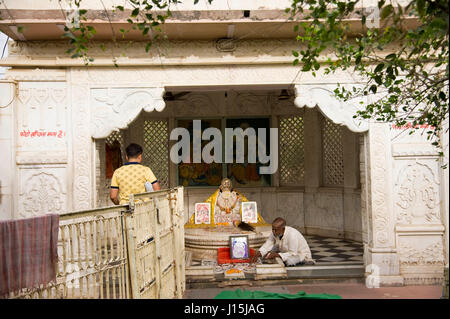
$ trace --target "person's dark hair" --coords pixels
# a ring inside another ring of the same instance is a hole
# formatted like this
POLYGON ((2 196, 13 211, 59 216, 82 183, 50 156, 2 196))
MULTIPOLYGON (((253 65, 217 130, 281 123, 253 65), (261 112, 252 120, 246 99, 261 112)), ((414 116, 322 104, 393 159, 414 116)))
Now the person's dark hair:
POLYGON ((126 149, 126 154, 128 158, 134 158, 143 153, 143 150, 141 146, 137 144, 133 143, 132 143, 128 145, 126 149))
POLYGON ((283 218, 279 217, 278 217, 274 219, 272 223, 273 224, 277 224, 281 227, 282 227, 286 226, 286 222, 283 218))

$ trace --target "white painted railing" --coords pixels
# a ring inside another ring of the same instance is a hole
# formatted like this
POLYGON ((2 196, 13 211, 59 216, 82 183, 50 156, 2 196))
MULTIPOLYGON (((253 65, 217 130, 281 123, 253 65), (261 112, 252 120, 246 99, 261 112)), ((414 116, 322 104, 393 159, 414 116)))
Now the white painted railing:
POLYGON ((10 294, 8 298, 85 298, 108 299, 143 298, 181 298, 185 289, 184 241, 183 214, 183 187, 154 192, 132 195, 129 204, 69 213, 60 215, 57 274, 56 281, 43 286, 31 289, 23 289, 10 294))

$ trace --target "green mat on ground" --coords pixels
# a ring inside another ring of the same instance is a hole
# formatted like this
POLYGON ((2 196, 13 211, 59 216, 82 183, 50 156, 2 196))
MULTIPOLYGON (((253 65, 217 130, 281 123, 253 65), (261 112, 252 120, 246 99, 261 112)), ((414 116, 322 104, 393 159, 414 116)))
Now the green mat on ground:
POLYGON ((303 291, 300 291, 295 294, 281 293, 268 292, 262 291, 251 291, 238 289, 234 291, 223 291, 213 298, 216 299, 342 299, 342 297, 338 295, 326 294, 307 294, 303 291))

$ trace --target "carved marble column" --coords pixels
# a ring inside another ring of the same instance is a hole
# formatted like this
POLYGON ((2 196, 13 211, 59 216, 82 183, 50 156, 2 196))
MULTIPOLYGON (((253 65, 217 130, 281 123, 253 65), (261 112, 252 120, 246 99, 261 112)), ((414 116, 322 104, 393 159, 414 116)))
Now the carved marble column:
POLYGON ((393 186, 393 204, 395 216, 395 224, 397 247, 400 265, 400 271, 405 280, 405 284, 442 284, 446 250, 444 246, 446 241, 444 236, 445 226, 445 220, 442 215, 445 211, 442 205, 443 198, 448 197, 443 190, 442 184, 440 163, 438 155, 438 150, 431 145, 431 141, 427 140, 426 130, 417 130, 411 136, 409 133, 411 129, 401 129, 391 125, 392 148, 393 186))
POLYGON ((105 158, 105 139, 97 139, 95 146, 95 179, 96 191, 94 192, 95 196, 95 207, 101 207, 110 206, 112 203, 109 198, 109 186, 105 176, 106 167, 105 158))
POLYGON ((343 196, 344 238, 352 240, 361 241, 362 218, 361 207, 361 195, 359 189, 359 148, 359 142, 358 135, 343 127, 342 132, 343 158, 344 170, 344 191, 343 196))
POLYGON ((441 206, 441 210, 443 213, 443 221, 445 229, 444 254, 445 260, 445 264, 446 282, 444 282, 443 294, 448 298, 449 294, 448 291, 449 281, 448 283, 449 265, 449 204, 450 206, 449 199, 449 130, 448 132, 449 126, 448 121, 446 121, 443 128, 443 132, 441 136, 443 148, 444 148, 444 155, 441 161, 441 165, 447 165, 447 169, 442 169, 440 175, 443 182, 441 185, 441 194, 443 194, 443 198, 441 206))
POLYGON ((73 205, 72 210, 85 210, 94 207, 94 190, 93 185, 95 185, 92 172, 95 166, 93 159, 94 143, 91 137, 90 126, 90 121, 91 117, 89 101, 89 81, 88 74, 85 69, 71 69, 70 79, 71 87, 72 121, 72 154, 73 205))
POLYGON ((321 185, 322 169, 322 144, 320 124, 320 117, 319 112, 315 109, 306 108, 304 114, 304 145, 305 155, 304 159, 305 163, 305 191, 303 208, 304 206, 305 226, 306 234, 316 233, 318 231, 315 227, 311 230, 311 226, 317 226, 319 225, 311 225, 315 223, 311 219, 314 217, 316 209, 314 205, 317 199, 315 197, 319 196, 318 190, 321 185))
POLYGON ((316 109, 306 108, 304 115, 304 134, 305 146, 304 144, 305 152, 305 190, 307 193, 316 192, 321 185, 322 167, 321 163, 322 155, 322 146, 321 131, 319 113, 316 109))
POLYGON ((16 86, 13 81, 0 81, 0 149, 2 150, 0 153, 0 220, 12 219, 14 210, 14 183, 15 177, 14 170, 14 111, 16 108, 16 86))
POLYGON ((370 272, 367 279, 375 278, 380 286, 403 285, 403 278, 400 274, 399 261, 395 241, 395 234, 394 229, 395 223, 392 194, 393 188, 391 157, 391 145, 389 135, 389 128, 387 124, 381 123, 371 123, 368 135, 368 153, 369 167, 366 178, 369 178, 369 189, 370 195, 368 204, 369 208, 369 219, 368 226, 371 230, 369 233, 369 243, 366 252, 365 260, 366 264, 366 271, 370 272))
POLYGON ((370 208, 370 183, 369 164, 368 156, 369 158, 368 141, 369 141, 368 132, 359 137, 359 144, 360 150, 359 159, 361 191, 361 212, 362 240, 364 247, 364 260, 366 265, 370 264, 367 261, 369 243, 371 239, 371 229, 370 225, 371 221, 370 208))
POLYGON ((443 221, 445 228, 445 243, 444 247, 446 247, 445 252, 445 262, 448 275, 449 259, 449 204, 450 206, 449 199, 449 142, 449 124, 447 120, 443 126, 443 128, 441 136, 443 148, 443 156, 440 161, 440 165, 446 165, 447 169, 440 169, 440 176, 443 183, 441 183, 441 194, 443 194, 442 199, 441 210, 443 214, 443 221))

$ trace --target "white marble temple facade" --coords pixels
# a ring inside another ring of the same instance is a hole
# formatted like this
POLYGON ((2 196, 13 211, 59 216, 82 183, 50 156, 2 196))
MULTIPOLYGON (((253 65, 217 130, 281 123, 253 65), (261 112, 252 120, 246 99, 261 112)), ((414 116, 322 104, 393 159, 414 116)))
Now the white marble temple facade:
MULTIPOLYGON (((131 66, 117 68, 72 66, 68 62, 57 69, 46 66, 36 67, 43 55, 61 54, 61 47, 23 43, 9 51, 16 64, 19 56, 36 57, 34 61, 25 60, 21 66, 7 70, 2 92, 12 85, 18 90, 13 103, 0 109, 0 157, 0 219, 28 217, 48 213, 86 209, 107 202, 101 172, 102 155, 98 143, 114 130, 124 129, 127 141, 141 138, 133 128, 143 117, 167 118, 172 129, 177 117, 241 115, 246 116, 270 115, 272 126, 277 127, 278 116, 301 113, 305 120, 305 176, 301 186, 281 186, 278 173, 274 174, 272 187, 240 189, 248 199, 257 201, 262 215, 268 223, 277 216, 284 216, 289 224, 306 233, 362 241, 365 246, 365 264, 378 266, 379 282, 383 285, 421 284, 443 280, 443 266, 448 263, 448 180, 448 171, 442 170, 437 151, 417 134, 397 136, 400 131, 387 124, 355 122, 352 117, 356 106, 335 102, 329 94, 338 83, 352 84, 358 82, 349 74, 343 71, 326 77, 322 74, 316 77, 305 75, 297 77, 299 70, 284 62, 280 63, 276 55, 290 51, 296 42, 269 40, 262 52, 258 50, 259 41, 247 41, 241 49, 243 60, 233 66, 230 56, 204 65, 193 62, 192 51, 200 59, 210 53, 211 45, 206 41, 194 41, 187 46, 169 44, 187 58, 179 65, 141 65, 139 56, 131 60, 131 66), (343 151, 344 183, 339 187, 326 187, 322 184, 320 122, 321 115, 343 127, 345 141, 343 151), (258 97, 257 92, 278 90, 282 87, 290 88, 295 95, 286 109, 277 100, 258 97), (182 91, 196 87, 196 91, 187 97, 186 102, 164 102, 161 95, 168 88, 182 91), (219 90, 227 90, 231 96, 225 101, 215 96, 219 90), (271 44, 275 48, 272 56, 263 52, 271 44), (267 54, 263 60, 254 59, 260 54, 267 54), (246 91, 239 95, 235 88, 246 91)), ((192 213, 194 203, 205 200, 215 189, 191 188, 185 191, 185 222, 192 213)), ((176 186, 176 167, 170 164, 169 185, 176 186)), ((373 267, 367 267, 369 276, 373 267)))

